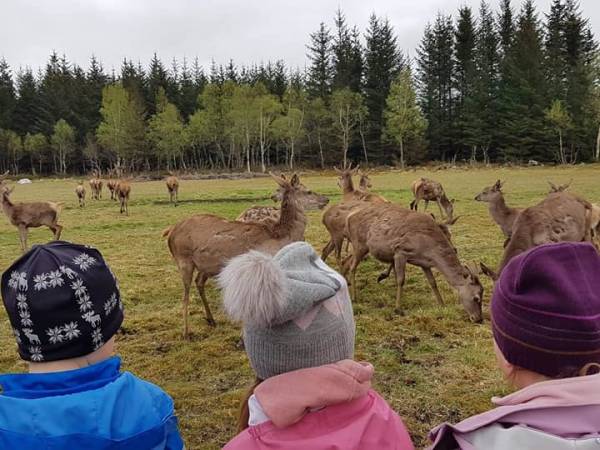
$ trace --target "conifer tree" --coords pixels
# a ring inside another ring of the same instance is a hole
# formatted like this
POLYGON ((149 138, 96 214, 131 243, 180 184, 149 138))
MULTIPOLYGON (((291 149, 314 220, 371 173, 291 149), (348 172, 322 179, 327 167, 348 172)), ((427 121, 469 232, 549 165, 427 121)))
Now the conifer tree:
POLYGON ((332 37, 326 25, 322 21, 318 30, 310 35, 310 43, 307 47, 308 53, 308 57, 310 64, 307 75, 307 87, 309 95, 314 98, 319 97, 323 99, 327 99, 331 93, 333 73, 331 49, 332 43, 332 37))

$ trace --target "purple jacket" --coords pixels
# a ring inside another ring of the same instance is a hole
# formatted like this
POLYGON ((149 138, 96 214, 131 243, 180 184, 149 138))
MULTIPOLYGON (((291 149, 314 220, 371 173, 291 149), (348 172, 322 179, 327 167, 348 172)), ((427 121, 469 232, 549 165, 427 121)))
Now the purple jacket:
POLYGON ((468 450, 533 449, 556 450, 578 449, 583 450, 600 448, 600 375, 592 375, 583 377, 571 378, 537 383, 503 398, 492 399, 497 408, 476 416, 471 417, 455 425, 445 423, 431 431, 430 438, 433 443, 431 450, 468 450))

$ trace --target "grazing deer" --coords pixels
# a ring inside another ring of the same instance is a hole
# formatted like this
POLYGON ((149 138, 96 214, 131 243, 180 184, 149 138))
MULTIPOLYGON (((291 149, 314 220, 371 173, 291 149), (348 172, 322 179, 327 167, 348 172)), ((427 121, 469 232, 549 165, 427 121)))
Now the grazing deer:
POLYGON ((169 194, 170 199, 170 203, 174 204, 174 206, 178 206, 178 196, 179 182, 177 177, 172 175, 166 178, 166 184, 169 194))
MULTIPOLYGON (((325 196, 308 189, 304 184, 300 182, 299 177, 296 175, 292 177, 290 182, 298 189, 296 197, 300 205, 304 211, 322 209, 329 203, 329 198, 325 196)), ((259 206, 252 206, 241 213, 236 220, 243 222, 269 222, 273 223, 278 221, 280 212, 279 207, 259 206)), ((275 202, 281 202, 283 197, 284 190, 279 186, 276 191, 271 195, 271 199, 275 202)), ((280 176, 284 179, 286 179, 284 175, 280 176)))
POLYGON ((162 236, 168 236, 168 246, 181 274, 184 289, 183 298, 183 336, 188 337, 188 309, 190 293, 190 287, 194 273, 197 272, 195 282, 206 313, 206 321, 213 327, 215 323, 205 293, 205 285, 208 279, 218 275, 224 266, 231 258, 254 249, 268 253, 274 253, 291 242, 303 240, 307 221, 303 211, 297 200, 298 185, 272 174, 272 178, 284 189, 279 220, 273 225, 232 221, 211 214, 203 214, 192 216, 165 230, 162 236))
POLYGON ((506 245, 511 236, 514 223, 523 209, 521 208, 512 208, 507 206, 501 189, 505 183, 497 180, 495 184, 489 187, 486 187, 475 197, 475 201, 488 202, 489 206, 489 212, 494 221, 498 224, 507 240, 504 245, 506 245))
POLYGON ((505 249, 498 273, 504 268, 513 257, 533 247, 548 243, 566 241, 591 241, 592 231, 592 220, 593 208, 591 204, 582 198, 566 192, 560 191, 548 194, 546 198, 534 206, 524 209, 515 221, 511 237, 505 249))
POLYGON ((393 264, 396 275, 397 288, 396 297, 396 311, 401 312, 401 299, 405 276, 405 265, 410 264, 421 267, 439 303, 444 304, 431 269, 436 268, 458 292, 461 301, 471 320, 475 322, 482 322, 482 308, 483 288, 477 275, 470 267, 461 264, 455 248, 431 215, 412 211, 397 205, 389 205, 373 205, 367 208, 360 209, 350 214, 347 219, 347 233, 353 248, 353 253, 344 266, 343 273, 350 272, 350 279, 355 301, 357 290, 355 276, 358 265, 368 254, 385 263, 393 264))
POLYGON ((80 208, 85 206, 86 191, 82 180, 78 185, 75 190, 75 192, 77 196, 80 208))
POLYGON ((45 202, 21 203, 12 203, 9 197, 14 188, 3 187, 2 192, 2 207, 5 214, 11 223, 19 230, 19 234, 22 252, 27 251, 27 241, 28 229, 43 226, 47 226, 54 234, 54 239, 59 241, 63 227, 58 224, 58 217, 62 209, 63 203, 45 202))
POLYGON ((452 219, 453 215, 453 209, 454 199, 449 201, 441 184, 433 180, 425 178, 421 178, 413 182, 411 188, 414 198, 410 205, 410 209, 417 211, 421 200, 425 200, 425 208, 426 210, 430 201, 435 201, 437 204, 443 218, 444 214, 448 219, 452 219))
POLYGON ((95 200, 100 200, 102 196, 102 192, 103 182, 101 179, 95 177, 91 179, 90 178, 89 183, 92 194, 92 199, 95 200))
POLYGON ((117 200, 116 188, 118 184, 118 180, 112 179, 108 179, 106 185, 107 183, 107 188, 109 189, 111 197, 111 200, 117 200))
POLYGON ((116 196, 118 197, 120 204, 120 214, 125 213, 128 217, 128 204, 131 190, 131 186, 129 180, 119 180, 115 188, 116 196))

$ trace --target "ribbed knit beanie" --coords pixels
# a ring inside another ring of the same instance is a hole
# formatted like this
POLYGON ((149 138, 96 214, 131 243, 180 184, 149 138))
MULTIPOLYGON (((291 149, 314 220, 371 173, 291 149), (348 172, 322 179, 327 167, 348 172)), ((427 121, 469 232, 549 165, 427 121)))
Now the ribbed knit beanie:
POLYGON ((255 251, 233 258, 218 277, 223 291, 224 306, 231 319, 243 323, 245 347, 252 367, 259 378, 263 380, 289 371, 328 364, 353 357, 355 329, 352 307, 346 282, 343 277, 325 264, 310 245, 304 242, 297 242, 284 247, 274 257, 255 251))
POLYGON ((87 355, 99 348, 117 332, 123 322, 123 310, 117 282, 99 251, 93 248, 61 241, 57 241, 44 245, 35 245, 2 274, 1 287, 2 298, 17 342, 21 359, 36 362, 62 360, 87 355))
POLYGON ((600 255, 590 243, 563 242, 536 247, 512 259, 502 272, 495 286, 491 304, 491 313, 494 338, 505 359, 512 364, 551 377, 570 376, 589 363, 600 363, 600 255))

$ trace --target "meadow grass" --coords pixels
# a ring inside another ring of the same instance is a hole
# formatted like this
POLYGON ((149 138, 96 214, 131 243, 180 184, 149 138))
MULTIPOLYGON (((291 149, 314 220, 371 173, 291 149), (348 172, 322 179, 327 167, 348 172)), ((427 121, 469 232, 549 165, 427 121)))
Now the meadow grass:
MULTIPOLYGON (((87 183, 88 201, 84 210, 77 207, 75 179, 52 179, 17 186, 12 196, 14 201, 52 200, 66 202, 60 221, 64 227, 63 239, 91 245, 100 249, 119 279, 126 312, 124 326, 118 336, 118 349, 126 369, 161 386, 174 398, 182 432, 188 449, 218 449, 235 435, 239 401, 253 377, 244 352, 237 347, 240 332, 239 327, 229 322, 220 309, 219 293, 211 282, 207 293, 218 323, 216 328, 209 327, 204 319, 204 311, 195 292, 191 305, 191 340, 181 339, 181 281, 161 233, 163 229, 192 214, 211 213, 233 218, 252 204, 273 204, 268 198, 276 185, 268 177, 245 180, 181 181, 179 207, 170 206, 164 182, 133 183, 129 217, 120 216, 117 202, 110 202, 106 187, 101 201, 92 201, 87 183)), ((495 367, 489 323, 490 282, 485 278, 484 325, 470 324, 454 291, 436 274, 446 306, 438 306, 420 269, 409 267, 403 299, 405 316, 394 314, 394 283, 392 279, 377 285, 376 274, 385 266, 369 259, 359 269, 357 279, 360 295, 354 306, 357 326, 356 359, 371 361, 376 368, 375 387, 403 417, 418 447, 424 447, 428 430, 442 421, 456 421, 489 408, 491 396, 506 394, 507 389, 495 367)), ((411 199, 409 187, 412 181, 423 175, 441 181, 450 197, 456 199, 455 210, 460 219, 452 229, 453 239, 463 261, 482 261, 494 268, 502 253, 503 235, 488 215, 487 205, 472 200, 481 189, 499 179, 506 180, 505 191, 508 205, 527 206, 540 200, 548 190, 547 180, 563 183, 574 177, 571 189, 592 201, 600 198, 600 187, 597 182, 600 166, 587 165, 563 168, 523 168, 457 169, 429 173, 425 171, 383 171, 372 174, 373 190, 393 201, 407 206, 411 199)), ((8 320, 3 310, 0 314, 0 372, 18 372, 26 370, 26 365, 18 359, 8 320)), ((16 230, 2 217, 0 224, 0 269, 4 270, 20 253, 16 230)), ((309 173, 301 179, 311 189, 329 196, 333 204, 341 198, 334 173, 309 173)), ((306 239, 320 251, 327 241, 328 235, 321 223, 321 212, 310 212, 306 239)), ((30 232, 30 244, 46 242, 51 238, 46 228, 30 232)), ((430 211, 439 215, 436 205, 430 205, 430 211)))

